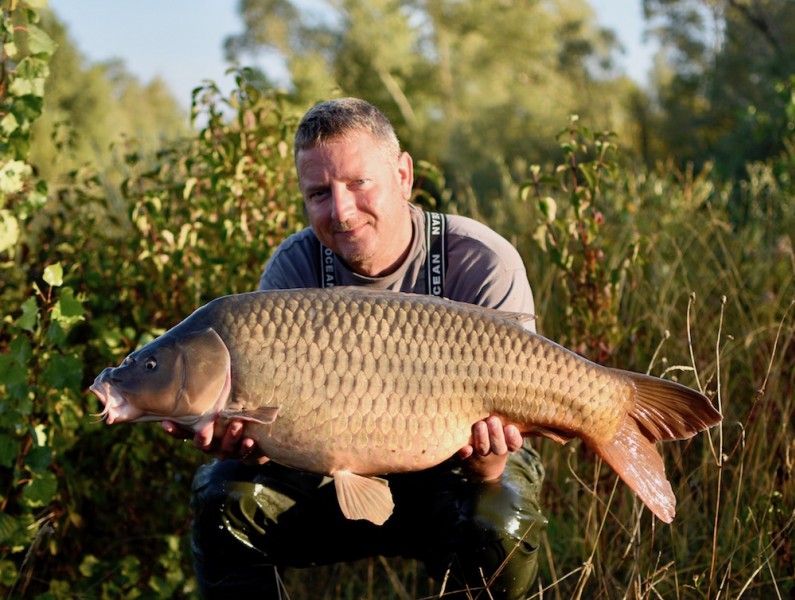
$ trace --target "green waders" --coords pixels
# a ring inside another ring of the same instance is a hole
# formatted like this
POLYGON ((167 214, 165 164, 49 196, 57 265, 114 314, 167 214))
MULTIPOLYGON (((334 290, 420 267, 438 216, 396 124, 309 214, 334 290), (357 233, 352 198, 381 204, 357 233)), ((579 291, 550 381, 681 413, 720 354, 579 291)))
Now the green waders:
POLYGON ((383 526, 345 519, 340 512, 332 479, 283 467, 273 463, 251 468, 237 461, 214 461, 198 469, 193 486, 193 546, 198 583, 204 599, 238 597, 281 598, 277 570, 355 560, 371 556, 402 556, 423 561, 429 574, 439 582, 446 578, 445 599, 453 590, 467 590, 460 598, 526 599, 537 573, 538 547, 546 521, 539 511, 539 495, 544 473, 538 456, 526 443, 525 448, 511 455, 500 482, 479 484, 467 480, 447 463, 426 471, 388 476, 396 510, 383 526))

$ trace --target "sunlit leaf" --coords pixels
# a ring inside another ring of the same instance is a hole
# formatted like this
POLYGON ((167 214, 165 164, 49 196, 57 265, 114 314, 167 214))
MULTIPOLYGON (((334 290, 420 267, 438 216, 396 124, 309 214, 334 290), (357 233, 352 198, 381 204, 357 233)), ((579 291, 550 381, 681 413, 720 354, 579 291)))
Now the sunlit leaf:
POLYGON ((29 49, 32 54, 43 54, 50 55, 54 53, 57 47, 57 45, 49 35, 40 28, 29 24, 28 29, 28 45, 29 49))
POLYGON ((43 280, 51 286, 55 287, 63 285, 63 267, 59 262, 46 267, 43 274, 43 280))
POLYGON ((0 253, 4 252, 16 245, 19 238, 20 231, 17 219, 10 211, 4 210, 0 210, 0 253))

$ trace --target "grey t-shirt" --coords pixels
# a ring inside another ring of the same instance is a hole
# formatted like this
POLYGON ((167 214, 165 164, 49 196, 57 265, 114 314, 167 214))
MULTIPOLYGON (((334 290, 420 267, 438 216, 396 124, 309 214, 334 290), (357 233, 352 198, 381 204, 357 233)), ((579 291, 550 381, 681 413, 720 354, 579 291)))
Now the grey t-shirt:
MULTIPOLYGON (((534 300, 524 265, 516 249, 504 238, 486 226, 472 219, 458 215, 447 215, 447 263, 444 295, 449 299, 512 312, 534 315, 534 300)), ((265 267, 259 286, 260 290, 277 289, 312 288, 320 287, 320 259, 319 242, 310 227, 290 236, 278 247, 265 267)), ((425 273, 427 252, 423 211, 415 205, 410 205, 413 232, 410 252, 403 264, 394 272, 383 277, 366 277, 352 272, 340 258, 334 255, 333 264, 337 285, 355 285, 388 290, 426 294, 427 286, 425 273)), ((536 331, 532 321, 525 324, 528 329, 536 331)))

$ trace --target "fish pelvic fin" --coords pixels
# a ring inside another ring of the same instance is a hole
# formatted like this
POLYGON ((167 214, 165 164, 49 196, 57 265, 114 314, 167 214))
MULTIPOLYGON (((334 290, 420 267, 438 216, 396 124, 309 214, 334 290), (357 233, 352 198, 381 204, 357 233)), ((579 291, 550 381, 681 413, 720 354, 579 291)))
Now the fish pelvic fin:
POLYGON ((346 470, 340 470, 332 474, 340 507, 345 517, 354 520, 367 520, 377 525, 381 525, 391 516, 394 506, 392 495, 387 480, 375 477, 365 477, 346 470))
POLYGON ((656 442, 690 438, 699 432, 719 423, 722 417, 706 396, 692 389, 677 383, 646 375, 623 371, 623 375, 629 378, 634 389, 634 405, 618 432, 608 444, 598 444, 593 447, 596 453, 609 464, 660 520, 669 524, 674 518, 676 501, 670 484, 666 478, 663 460, 655 446, 656 442))

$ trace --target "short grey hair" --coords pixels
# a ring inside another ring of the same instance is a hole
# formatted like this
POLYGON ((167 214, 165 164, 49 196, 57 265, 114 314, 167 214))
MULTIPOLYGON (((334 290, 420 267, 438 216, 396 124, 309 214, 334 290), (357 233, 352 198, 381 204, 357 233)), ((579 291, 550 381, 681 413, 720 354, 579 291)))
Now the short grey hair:
POLYGON ((316 104, 305 114, 298 126, 294 143, 294 156, 297 160, 299 151, 321 146, 338 139, 350 137, 361 131, 369 132, 390 158, 397 158, 400 153, 400 144, 391 122, 377 107, 361 99, 348 97, 329 100, 316 104))

